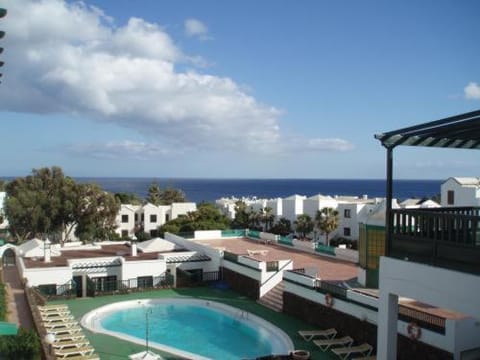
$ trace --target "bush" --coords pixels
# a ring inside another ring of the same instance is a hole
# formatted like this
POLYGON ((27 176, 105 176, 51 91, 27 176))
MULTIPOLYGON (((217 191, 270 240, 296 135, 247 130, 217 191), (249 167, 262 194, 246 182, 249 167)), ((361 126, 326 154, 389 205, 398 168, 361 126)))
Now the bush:
POLYGON ((33 331, 20 328, 18 334, 13 336, 0 336, 0 359, 11 360, 37 360, 41 359, 41 344, 38 335, 33 331))
POLYGON ((7 310, 6 290, 5 285, 4 283, 0 283, 0 320, 5 322, 7 310))

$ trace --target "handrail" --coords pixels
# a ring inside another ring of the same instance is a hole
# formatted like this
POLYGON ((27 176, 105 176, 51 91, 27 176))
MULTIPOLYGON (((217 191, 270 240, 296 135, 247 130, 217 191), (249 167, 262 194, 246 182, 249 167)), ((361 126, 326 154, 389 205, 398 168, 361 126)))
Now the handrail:
POLYGON ((267 279, 262 283, 261 283, 260 287, 264 285, 279 273, 282 272, 285 267, 293 262, 293 260, 290 260, 286 263, 279 269, 267 279))

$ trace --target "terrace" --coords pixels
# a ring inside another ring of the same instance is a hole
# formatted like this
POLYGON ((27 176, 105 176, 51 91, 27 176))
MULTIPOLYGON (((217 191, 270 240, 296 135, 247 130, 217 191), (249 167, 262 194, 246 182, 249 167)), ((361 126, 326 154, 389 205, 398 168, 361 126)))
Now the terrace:
POLYGON ((387 234, 386 255, 390 257, 480 275, 480 229, 479 225, 480 217, 480 208, 465 207, 425 209, 391 209, 393 174, 393 149, 399 146, 419 146, 441 148, 468 149, 480 149, 480 110, 475 111, 423 124, 389 132, 375 135, 387 151, 387 222, 386 226, 387 234))

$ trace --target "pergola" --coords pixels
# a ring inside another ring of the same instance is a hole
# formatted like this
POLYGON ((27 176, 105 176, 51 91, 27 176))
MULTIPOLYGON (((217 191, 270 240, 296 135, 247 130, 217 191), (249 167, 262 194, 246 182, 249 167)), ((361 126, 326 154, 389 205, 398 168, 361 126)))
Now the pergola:
POLYGON ((480 110, 473 111, 418 125, 404 128, 375 135, 375 136, 387 150, 386 166, 387 170, 386 195, 386 227, 387 241, 385 250, 387 257, 390 253, 390 240, 392 237, 392 218, 391 214, 392 210, 393 186, 393 149, 398 146, 415 146, 464 149, 480 149, 480 110))

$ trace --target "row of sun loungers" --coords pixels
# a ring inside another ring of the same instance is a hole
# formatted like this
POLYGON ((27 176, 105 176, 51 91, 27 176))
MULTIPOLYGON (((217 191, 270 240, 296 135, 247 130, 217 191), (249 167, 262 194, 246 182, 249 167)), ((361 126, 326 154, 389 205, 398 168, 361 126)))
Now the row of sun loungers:
POLYGON ((361 356, 353 359, 362 360, 375 360, 377 356, 371 355, 373 348, 370 344, 366 343, 354 346, 354 341, 350 336, 336 337, 337 333, 337 330, 333 328, 321 330, 304 330, 298 331, 299 335, 306 341, 311 341, 323 351, 330 350, 341 359, 344 360, 352 357, 353 356, 361 356), (319 338, 321 339, 314 339, 319 338))
POLYGON ((94 349, 84 335, 81 327, 71 314, 66 305, 49 305, 45 306, 38 306, 39 313, 47 333, 54 335, 54 341, 50 346, 57 359, 80 360, 99 360, 100 358, 94 353, 94 349))

